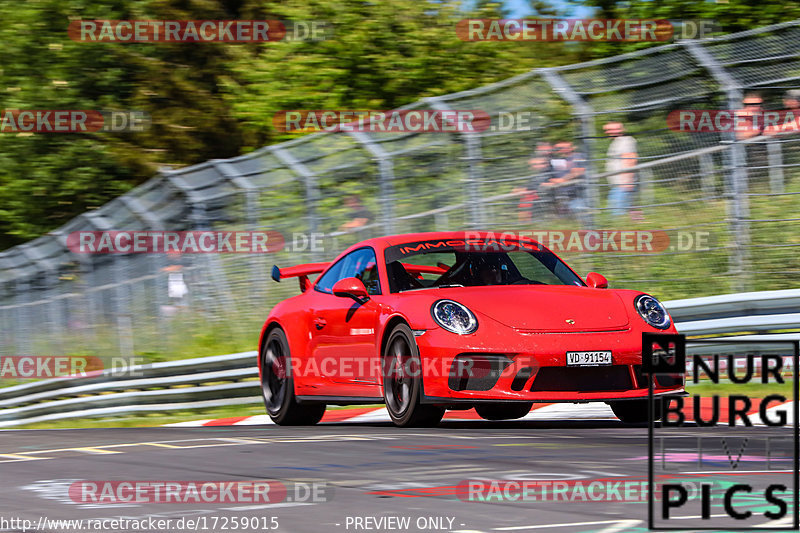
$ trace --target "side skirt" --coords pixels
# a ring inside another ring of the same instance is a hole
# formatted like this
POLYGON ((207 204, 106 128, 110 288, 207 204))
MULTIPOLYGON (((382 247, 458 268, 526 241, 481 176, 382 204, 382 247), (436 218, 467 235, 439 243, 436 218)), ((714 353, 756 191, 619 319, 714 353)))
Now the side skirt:
POLYGON ((358 397, 336 396, 327 396, 303 395, 301 396, 296 396, 296 400, 300 403, 324 403, 334 405, 352 405, 375 404, 380 404, 384 403, 384 397, 358 397))

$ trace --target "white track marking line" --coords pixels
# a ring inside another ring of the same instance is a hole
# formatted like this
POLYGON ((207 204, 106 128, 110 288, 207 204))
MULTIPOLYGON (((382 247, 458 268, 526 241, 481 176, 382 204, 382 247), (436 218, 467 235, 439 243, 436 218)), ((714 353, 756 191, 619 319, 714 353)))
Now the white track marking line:
POLYGON ((268 415, 264 414, 265 415, 254 415, 233 424, 234 426, 251 425, 273 425, 275 424, 272 420, 268 415))
POLYGON ((22 455, 10 453, 8 454, 0 454, 0 463, 17 462, 23 461, 42 460, 51 459, 48 457, 31 457, 26 455, 22 455), (4 459, 1 458, 8 458, 4 459))
POLYGON ((370 412, 361 414, 353 417, 346 420, 348 422, 376 422, 391 421, 391 419, 386 408, 382 407, 370 412))
POLYGON ((425 476, 429 477, 433 475, 443 475, 447 476, 452 475, 470 472, 484 472, 491 469, 483 467, 476 467, 467 466, 463 467, 448 467, 438 468, 416 469, 397 469, 382 471, 381 472, 401 474, 412 475, 425 476))
POLYGON ((306 506, 311 505, 316 505, 315 503, 295 502, 284 502, 282 503, 269 504, 257 505, 245 506, 229 507, 221 508, 222 510, 241 511, 245 511, 262 509, 266 509, 286 507, 306 506))
POLYGON ((641 520, 633 519, 629 520, 623 520, 615 524, 609 526, 598 531, 597 533, 618 533, 637 526, 644 521, 641 520))
POLYGON ((92 447, 77 447, 72 450, 84 453, 98 455, 114 454, 118 454, 125 453, 119 451, 100 448, 92 447))
MULTIPOLYGON (((669 518, 669 520, 675 520, 698 519, 703 519, 702 515, 695 515, 691 516, 677 516, 669 518)), ((713 514, 708 516, 711 518, 726 518, 724 517, 730 518, 730 516, 726 514, 713 514)))
POLYGON ((202 420, 188 421, 183 422, 164 424, 163 427, 194 427, 203 426, 205 423, 214 421, 212 419, 206 419, 202 420))
POLYGON ((785 526, 789 526, 793 525, 794 521, 794 516, 787 516, 779 520, 773 521, 769 521, 760 525, 766 529, 771 528, 785 526))
POLYGON ((554 403, 531 411, 529 414, 522 418, 522 420, 541 420, 564 419, 617 419, 610 407, 604 403, 577 404, 565 403, 554 403))
MULTIPOLYGON (((626 527, 630 525, 637 525, 643 522, 642 520, 606 520, 604 521, 592 521, 584 522, 562 523, 558 523, 523 526, 513 526, 497 528, 494 528, 495 531, 513 531, 533 529, 540 529, 566 527, 583 526, 609 524, 613 527, 617 527, 617 525, 622 524, 626 527)), ((603 529, 604 532, 609 533, 613 531, 617 532, 621 529, 603 529)))

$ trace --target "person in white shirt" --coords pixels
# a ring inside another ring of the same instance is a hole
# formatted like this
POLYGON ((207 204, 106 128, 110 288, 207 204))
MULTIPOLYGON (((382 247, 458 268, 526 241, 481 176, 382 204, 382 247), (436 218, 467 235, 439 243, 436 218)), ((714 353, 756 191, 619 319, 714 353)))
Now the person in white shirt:
MULTIPOLYGON (((603 126, 605 133, 613 139, 607 150, 606 172, 615 172, 634 167, 637 163, 638 157, 637 153, 636 140, 631 136, 624 134, 624 125, 620 122, 609 122, 603 126)), ((632 195, 635 189, 636 181, 635 171, 613 174, 608 177, 610 188, 608 200, 608 205, 612 210, 613 216, 623 216, 630 207, 632 195)))

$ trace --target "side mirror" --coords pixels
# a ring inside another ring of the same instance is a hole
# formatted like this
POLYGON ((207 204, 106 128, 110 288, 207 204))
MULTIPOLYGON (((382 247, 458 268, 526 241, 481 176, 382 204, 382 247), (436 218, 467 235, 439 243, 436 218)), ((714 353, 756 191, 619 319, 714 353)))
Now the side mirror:
POLYGON ((354 277, 350 277, 339 280, 335 283, 332 289, 335 296, 342 297, 347 297, 351 298, 360 304, 366 303, 369 299, 366 288, 362 281, 354 277))
POLYGON ((600 274, 595 272, 590 272, 586 278, 586 282, 589 287, 597 288, 601 289, 608 288, 608 282, 606 278, 600 274))

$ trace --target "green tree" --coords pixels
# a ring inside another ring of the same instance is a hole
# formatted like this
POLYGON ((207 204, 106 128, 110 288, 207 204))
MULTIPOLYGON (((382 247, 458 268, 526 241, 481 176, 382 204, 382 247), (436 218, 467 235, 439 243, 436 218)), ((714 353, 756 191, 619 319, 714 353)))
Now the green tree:
POLYGON ((501 2, 480 2, 473 11, 462 11, 460 1, 383 0, 374 2, 355 0, 288 0, 273 8, 280 19, 330 22, 333 26, 333 38, 327 40, 261 44, 256 48, 243 49, 233 67, 236 77, 226 81, 225 89, 235 115, 248 133, 247 143, 250 148, 288 137, 273 131, 272 118, 276 111, 294 109, 392 109, 425 97, 435 96, 478 87, 536 68, 568 63, 575 58, 561 43, 504 42, 466 42, 458 38, 454 25, 463 18, 498 18, 504 15, 501 2))
POLYGON ((25 241, 57 227, 76 215, 99 206, 151 177, 161 165, 181 166, 217 157, 236 156, 240 151, 241 133, 219 91, 219 79, 225 76, 232 45, 204 44, 136 44, 75 42, 66 34, 70 19, 230 19, 251 8, 247 2, 209 0, 190 2, 175 0, 43 0, 0 4, 1 34, 5 51, 0 60, 0 104, 3 109, 109 109, 146 111, 152 118, 152 128, 142 133, 44 134, 0 134, 0 249, 25 241))
MULTIPOLYGON (((568 0, 571 5, 593 8, 596 18, 646 19, 689 20, 712 20, 720 33, 728 34, 793 20, 800 18, 800 4, 783 0, 720 0, 716 1, 672 0, 655 2, 651 0, 568 0)), ((583 52, 587 58, 603 57, 653 45, 653 43, 587 43, 583 52)), ((534 5, 538 0, 530 0, 534 5)))

